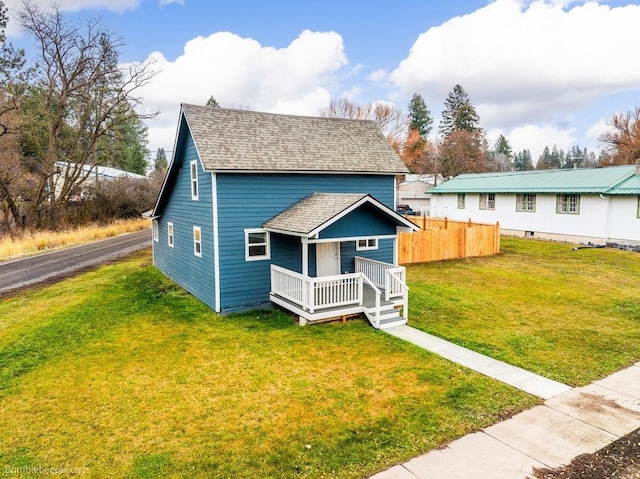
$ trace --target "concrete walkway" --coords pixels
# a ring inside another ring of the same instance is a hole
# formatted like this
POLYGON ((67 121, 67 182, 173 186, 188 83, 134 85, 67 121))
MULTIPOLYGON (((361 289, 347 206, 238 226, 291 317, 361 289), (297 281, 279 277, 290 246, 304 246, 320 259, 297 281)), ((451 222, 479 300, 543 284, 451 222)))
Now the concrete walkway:
MULTIPOLYGON (((548 397, 544 404, 525 411, 511 418, 480 431, 460 438, 441 450, 435 450, 375 475, 372 479, 465 479, 469 477, 484 477, 494 479, 523 479, 532 474, 534 468, 554 468, 567 463, 580 454, 592 453, 640 427, 640 362, 632 366, 585 387, 571 389, 563 385, 549 384, 539 388, 544 382, 521 380, 528 386, 534 384, 539 396, 543 394, 548 397)), ((385 331, 423 347, 439 349, 435 352, 455 361, 454 357, 461 357, 468 363, 472 363, 476 353, 471 355, 441 343, 428 334, 424 337, 405 325, 385 331)), ((479 367, 469 366, 473 369, 487 368, 481 359, 479 367)))
POLYGON ((497 360, 475 352, 406 325, 383 330, 394 336, 407 341, 464 366, 544 399, 548 399, 571 389, 571 387, 497 360))

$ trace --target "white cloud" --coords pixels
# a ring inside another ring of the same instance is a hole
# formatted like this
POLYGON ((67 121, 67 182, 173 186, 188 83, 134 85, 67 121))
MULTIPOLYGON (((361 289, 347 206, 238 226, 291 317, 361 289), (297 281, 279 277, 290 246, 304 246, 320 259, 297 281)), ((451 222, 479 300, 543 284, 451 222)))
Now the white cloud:
POLYGON ((551 149, 555 144, 558 148, 568 151, 577 141, 575 128, 564 128, 548 124, 540 126, 531 124, 517 127, 507 133, 500 130, 491 130, 486 134, 490 139, 490 147, 492 147, 499 134, 503 134, 508 140, 514 152, 519 152, 525 149, 530 151, 534 164, 542 153, 546 145, 551 149))
POLYGON ((184 0, 159 0, 159 5, 162 6, 175 3, 176 4, 178 4, 184 6, 184 0))
POLYGON ((637 55, 636 48, 640 41, 640 5, 630 5, 615 8, 591 2, 571 7, 567 1, 540 1, 498 0, 470 14, 452 19, 439 26, 431 28, 417 39, 408 56, 390 76, 403 95, 420 92, 428 103, 441 103, 455 84, 460 83, 469 94, 480 115, 482 126, 512 128, 522 124, 550 123, 603 94, 640 88, 640 72, 634 59, 637 55))
POLYGON ((586 130, 585 135, 588 139, 594 142, 598 142, 598 138, 603 134, 614 129, 612 127, 609 123, 609 120, 602 118, 586 130))
POLYGON ((341 97, 353 102, 357 102, 358 98, 361 94, 362 93, 362 89, 359 85, 354 85, 349 89, 342 93, 341 97))
POLYGON ((255 40, 226 32, 219 32, 206 37, 197 37, 186 43, 183 54, 171 62, 159 52, 153 53, 148 59, 154 62, 153 69, 158 72, 150 84, 144 87, 140 92, 146 108, 160 109, 161 114, 153 121, 149 122, 149 145, 152 150, 160 146, 167 148, 174 141, 174 134, 167 135, 167 127, 175 127, 180 103, 204 104, 212 94, 222 106, 243 105, 257 110, 303 114, 317 114, 320 109, 328 104, 331 96, 326 86, 331 80, 331 76, 347 63, 341 36, 333 32, 313 32, 305 30, 286 48, 279 49, 263 46, 255 40))
MULTIPOLYGON (((50 0, 31 0, 31 3, 45 10, 49 8, 55 3, 63 13, 65 11, 77 12, 85 9, 106 10, 112 11, 120 13, 137 8, 142 0, 57 0, 53 2, 50 0)), ((15 16, 16 12, 22 8, 22 0, 4 0, 3 2, 8 11, 9 17, 9 21, 6 32, 8 37, 14 37, 20 33, 15 16)))
POLYGON ((374 71, 367 76, 367 80, 368 80, 373 83, 382 83, 387 81, 388 79, 388 73, 383 69, 379 69, 374 71))

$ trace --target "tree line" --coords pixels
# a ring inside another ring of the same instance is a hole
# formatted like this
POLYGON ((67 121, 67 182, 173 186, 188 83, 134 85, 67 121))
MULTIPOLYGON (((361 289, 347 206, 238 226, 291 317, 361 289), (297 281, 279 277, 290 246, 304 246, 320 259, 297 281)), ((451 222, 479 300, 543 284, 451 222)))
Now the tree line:
MULTIPOLYGON (((16 49, 8 42, 5 33, 8 17, 4 2, 0 2, 0 233, 26 226, 48 228, 64 226, 69 219, 69 202, 80 195, 79 187, 89 178, 96 175, 96 166, 110 166, 140 174, 147 174, 147 128, 143 122, 156 114, 137 112, 140 100, 135 93, 152 79, 152 74, 148 64, 133 64, 124 69, 118 64, 119 52, 124 43, 115 34, 102 26, 98 18, 75 24, 64 17, 56 6, 46 9, 29 0, 25 0, 15 16, 20 26, 35 42, 38 48, 35 58, 27 59, 24 51, 16 49)), ((79 208, 73 208, 75 217, 79 208)))
POLYGON ((610 122, 612 130, 599 138, 604 148, 599 154, 575 144, 566 152, 555 145, 545 148, 535 162, 529 149, 515 152, 504 135, 500 135, 493 145, 489 145, 484 131, 480 126, 480 118, 467 93, 461 85, 456 84, 445 100, 441 120, 438 127, 436 140, 431 139, 434 120, 428 107, 420 94, 414 94, 409 102, 407 116, 390 104, 381 103, 362 106, 345 99, 332 100, 329 107, 319 112, 323 116, 332 116, 373 120, 386 135, 389 141, 412 173, 430 174, 448 179, 463 173, 478 173, 496 171, 516 171, 540 169, 600 167, 634 163, 640 160, 640 106, 627 114, 615 114, 610 122))

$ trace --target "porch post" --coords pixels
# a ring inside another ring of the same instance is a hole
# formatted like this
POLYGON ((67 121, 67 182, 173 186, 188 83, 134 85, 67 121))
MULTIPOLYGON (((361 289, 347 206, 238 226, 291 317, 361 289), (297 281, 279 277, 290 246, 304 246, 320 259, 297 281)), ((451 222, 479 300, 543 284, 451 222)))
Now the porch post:
POLYGON ((399 256, 398 248, 399 242, 399 234, 396 234, 393 240, 393 264, 394 266, 398 266, 399 256))
POLYGON ((310 275, 308 273, 308 239, 306 238, 301 238, 302 252, 302 275, 306 276, 310 275))

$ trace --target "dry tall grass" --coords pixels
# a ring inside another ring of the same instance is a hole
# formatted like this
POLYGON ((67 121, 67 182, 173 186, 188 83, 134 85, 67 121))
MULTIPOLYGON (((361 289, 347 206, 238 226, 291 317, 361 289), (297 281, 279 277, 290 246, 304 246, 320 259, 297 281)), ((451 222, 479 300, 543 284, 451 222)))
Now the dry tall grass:
POLYGON ((45 231, 25 232, 22 236, 0 238, 0 261, 36 254, 51 250, 115 236, 124 233, 142 230, 150 228, 150 220, 143 218, 129 220, 120 220, 105 226, 94 225, 60 232, 45 231))

